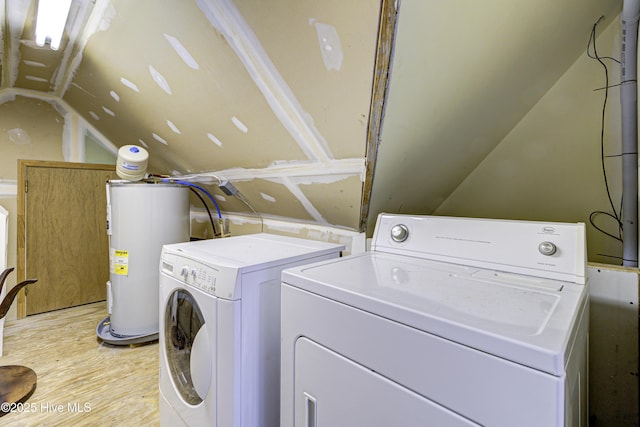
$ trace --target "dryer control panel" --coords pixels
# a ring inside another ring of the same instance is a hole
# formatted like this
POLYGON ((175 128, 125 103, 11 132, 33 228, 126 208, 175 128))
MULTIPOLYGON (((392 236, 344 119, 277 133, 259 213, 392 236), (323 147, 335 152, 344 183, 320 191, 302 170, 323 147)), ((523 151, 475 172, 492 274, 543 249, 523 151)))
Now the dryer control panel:
POLYGON ((448 262, 500 271, 584 284, 586 280, 586 231, 584 223, 562 223, 435 216, 417 216, 393 214, 379 214, 371 246, 372 251, 400 254, 425 259, 448 262))

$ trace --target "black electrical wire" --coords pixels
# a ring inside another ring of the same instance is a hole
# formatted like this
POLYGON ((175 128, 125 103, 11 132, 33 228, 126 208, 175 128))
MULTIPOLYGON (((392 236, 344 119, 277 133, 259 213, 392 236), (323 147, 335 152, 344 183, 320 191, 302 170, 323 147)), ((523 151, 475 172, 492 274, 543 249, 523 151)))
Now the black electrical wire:
MULTIPOLYGON (((605 156, 604 151, 606 108, 608 99, 609 85, 608 67, 603 61, 603 59, 608 59, 620 64, 620 61, 611 57, 600 57, 597 51, 596 38, 596 27, 603 18, 602 15, 593 25, 587 48, 587 56, 598 61, 604 69, 605 81, 604 87, 600 89, 605 91, 602 109, 601 118, 600 147, 601 145, 601 162, 604 182, 609 203, 612 210, 613 214, 601 211, 592 212, 589 217, 589 221, 594 228, 608 236, 622 242, 622 237, 623 224, 621 218, 614 205, 609 187, 605 163, 605 159, 612 156, 605 156), (618 227, 619 236, 616 236, 603 230, 595 224, 595 217, 598 215, 605 215, 616 220, 618 227), (593 56, 590 51, 591 47, 593 47, 593 56)), ((622 205, 619 211, 622 212, 622 205)))
POLYGON ((595 223, 595 216, 599 215, 603 215, 608 216, 612 218, 616 218, 613 215, 607 212, 601 211, 595 211, 590 213, 589 220, 590 222, 593 227, 604 234, 617 240, 621 242, 622 242, 622 238, 614 235, 598 227, 595 223))
MULTIPOLYGON (((213 231, 214 236, 219 236, 222 234, 216 231, 215 220, 214 220, 210 209, 206 202, 199 192, 200 191, 207 192, 199 186, 193 185, 186 185, 190 190, 192 192, 196 195, 201 202, 205 208, 209 217, 212 228, 212 233, 213 231)), ((161 178, 165 183, 170 177, 163 175, 150 175, 151 178, 161 178)), ((217 210, 218 208, 217 204, 213 201, 217 210)))
POLYGON ((619 260, 622 262, 623 261, 623 257, 615 256, 599 253, 597 255, 605 257, 612 258, 619 260))
POLYGON ((611 60, 619 64, 622 62, 615 58, 607 56, 602 57, 597 54, 596 49, 596 28, 599 23, 604 19, 604 16, 600 16, 598 20, 594 23, 587 48, 587 56, 592 59, 602 60, 603 59, 611 60), (594 55, 591 55, 589 49, 592 43, 593 41, 594 55))
POLYGON ((186 181, 180 180, 173 178, 168 178, 160 180, 163 182, 169 182, 179 184, 181 185, 195 188, 206 194, 216 209, 219 219, 222 219, 222 215, 218 205, 214 197, 203 187, 193 183, 186 181))
POLYGON ((636 79, 630 79, 628 80, 624 80, 619 83, 610 85, 607 86, 594 89, 592 90, 594 91, 598 91, 612 88, 619 87, 626 83, 634 82, 638 83, 636 79))
POLYGON ((211 212, 209 208, 204 199, 196 189, 192 187, 188 187, 191 191, 193 193, 197 196, 204 206, 206 210, 209 217, 213 232, 214 236, 218 236, 220 234, 216 231, 215 222, 211 212))

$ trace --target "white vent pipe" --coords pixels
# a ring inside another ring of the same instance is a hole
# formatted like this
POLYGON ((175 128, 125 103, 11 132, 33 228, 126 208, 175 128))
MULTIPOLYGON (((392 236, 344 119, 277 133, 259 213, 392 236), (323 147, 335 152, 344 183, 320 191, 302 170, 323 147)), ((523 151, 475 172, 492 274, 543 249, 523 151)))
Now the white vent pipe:
POLYGON ((623 266, 637 267, 638 263, 638 164, 637 87, 637 53, 638 25, 640 14, 640 0, 624 0, 621 18, 622 26, 621 71, 621 91, 622 143, 623 207, 622 211, 623 227, 623 266))

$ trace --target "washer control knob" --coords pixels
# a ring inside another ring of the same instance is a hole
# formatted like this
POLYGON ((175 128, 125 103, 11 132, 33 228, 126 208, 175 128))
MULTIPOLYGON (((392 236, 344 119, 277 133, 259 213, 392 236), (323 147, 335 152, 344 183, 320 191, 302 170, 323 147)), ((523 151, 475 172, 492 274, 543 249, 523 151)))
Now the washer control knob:
POLYGON ((404 225, 403 224, 399 224, 394 226, 391 228, 391 237, 393 241, 397 242, 401 242, 405 241, 408 237, 409 236, 409 232, 408 228, 404 225))
POLYGON ((546 241, 541 243, 540 242, 539 248, 538 246, 539 251, 542 255, 549 256, 556 254, 557 248, 555 244, 551 242, 546 241))
POLYGON ((184 265, 186 266, 183 266, 180 273, 182 277, 186 278, 188 276, 188 272, 189 272, 188 266, 184 265))

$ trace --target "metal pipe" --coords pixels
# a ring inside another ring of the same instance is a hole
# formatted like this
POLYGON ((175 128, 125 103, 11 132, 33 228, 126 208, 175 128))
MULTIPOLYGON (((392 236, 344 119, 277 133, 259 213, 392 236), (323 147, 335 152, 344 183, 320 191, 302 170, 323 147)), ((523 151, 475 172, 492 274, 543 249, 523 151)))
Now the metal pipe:
POLYGON ((637 104, 637 52, 638 24, 640 16, 640 0, 624 0, 621 18, 622 26, 621 71, 621 88, 620 97, 621 101, 622 139, 622 186, 623 207, 622 211, 623 231, 623 266, 638 267, 638 158, 637 151, 638 147, 637 104))

